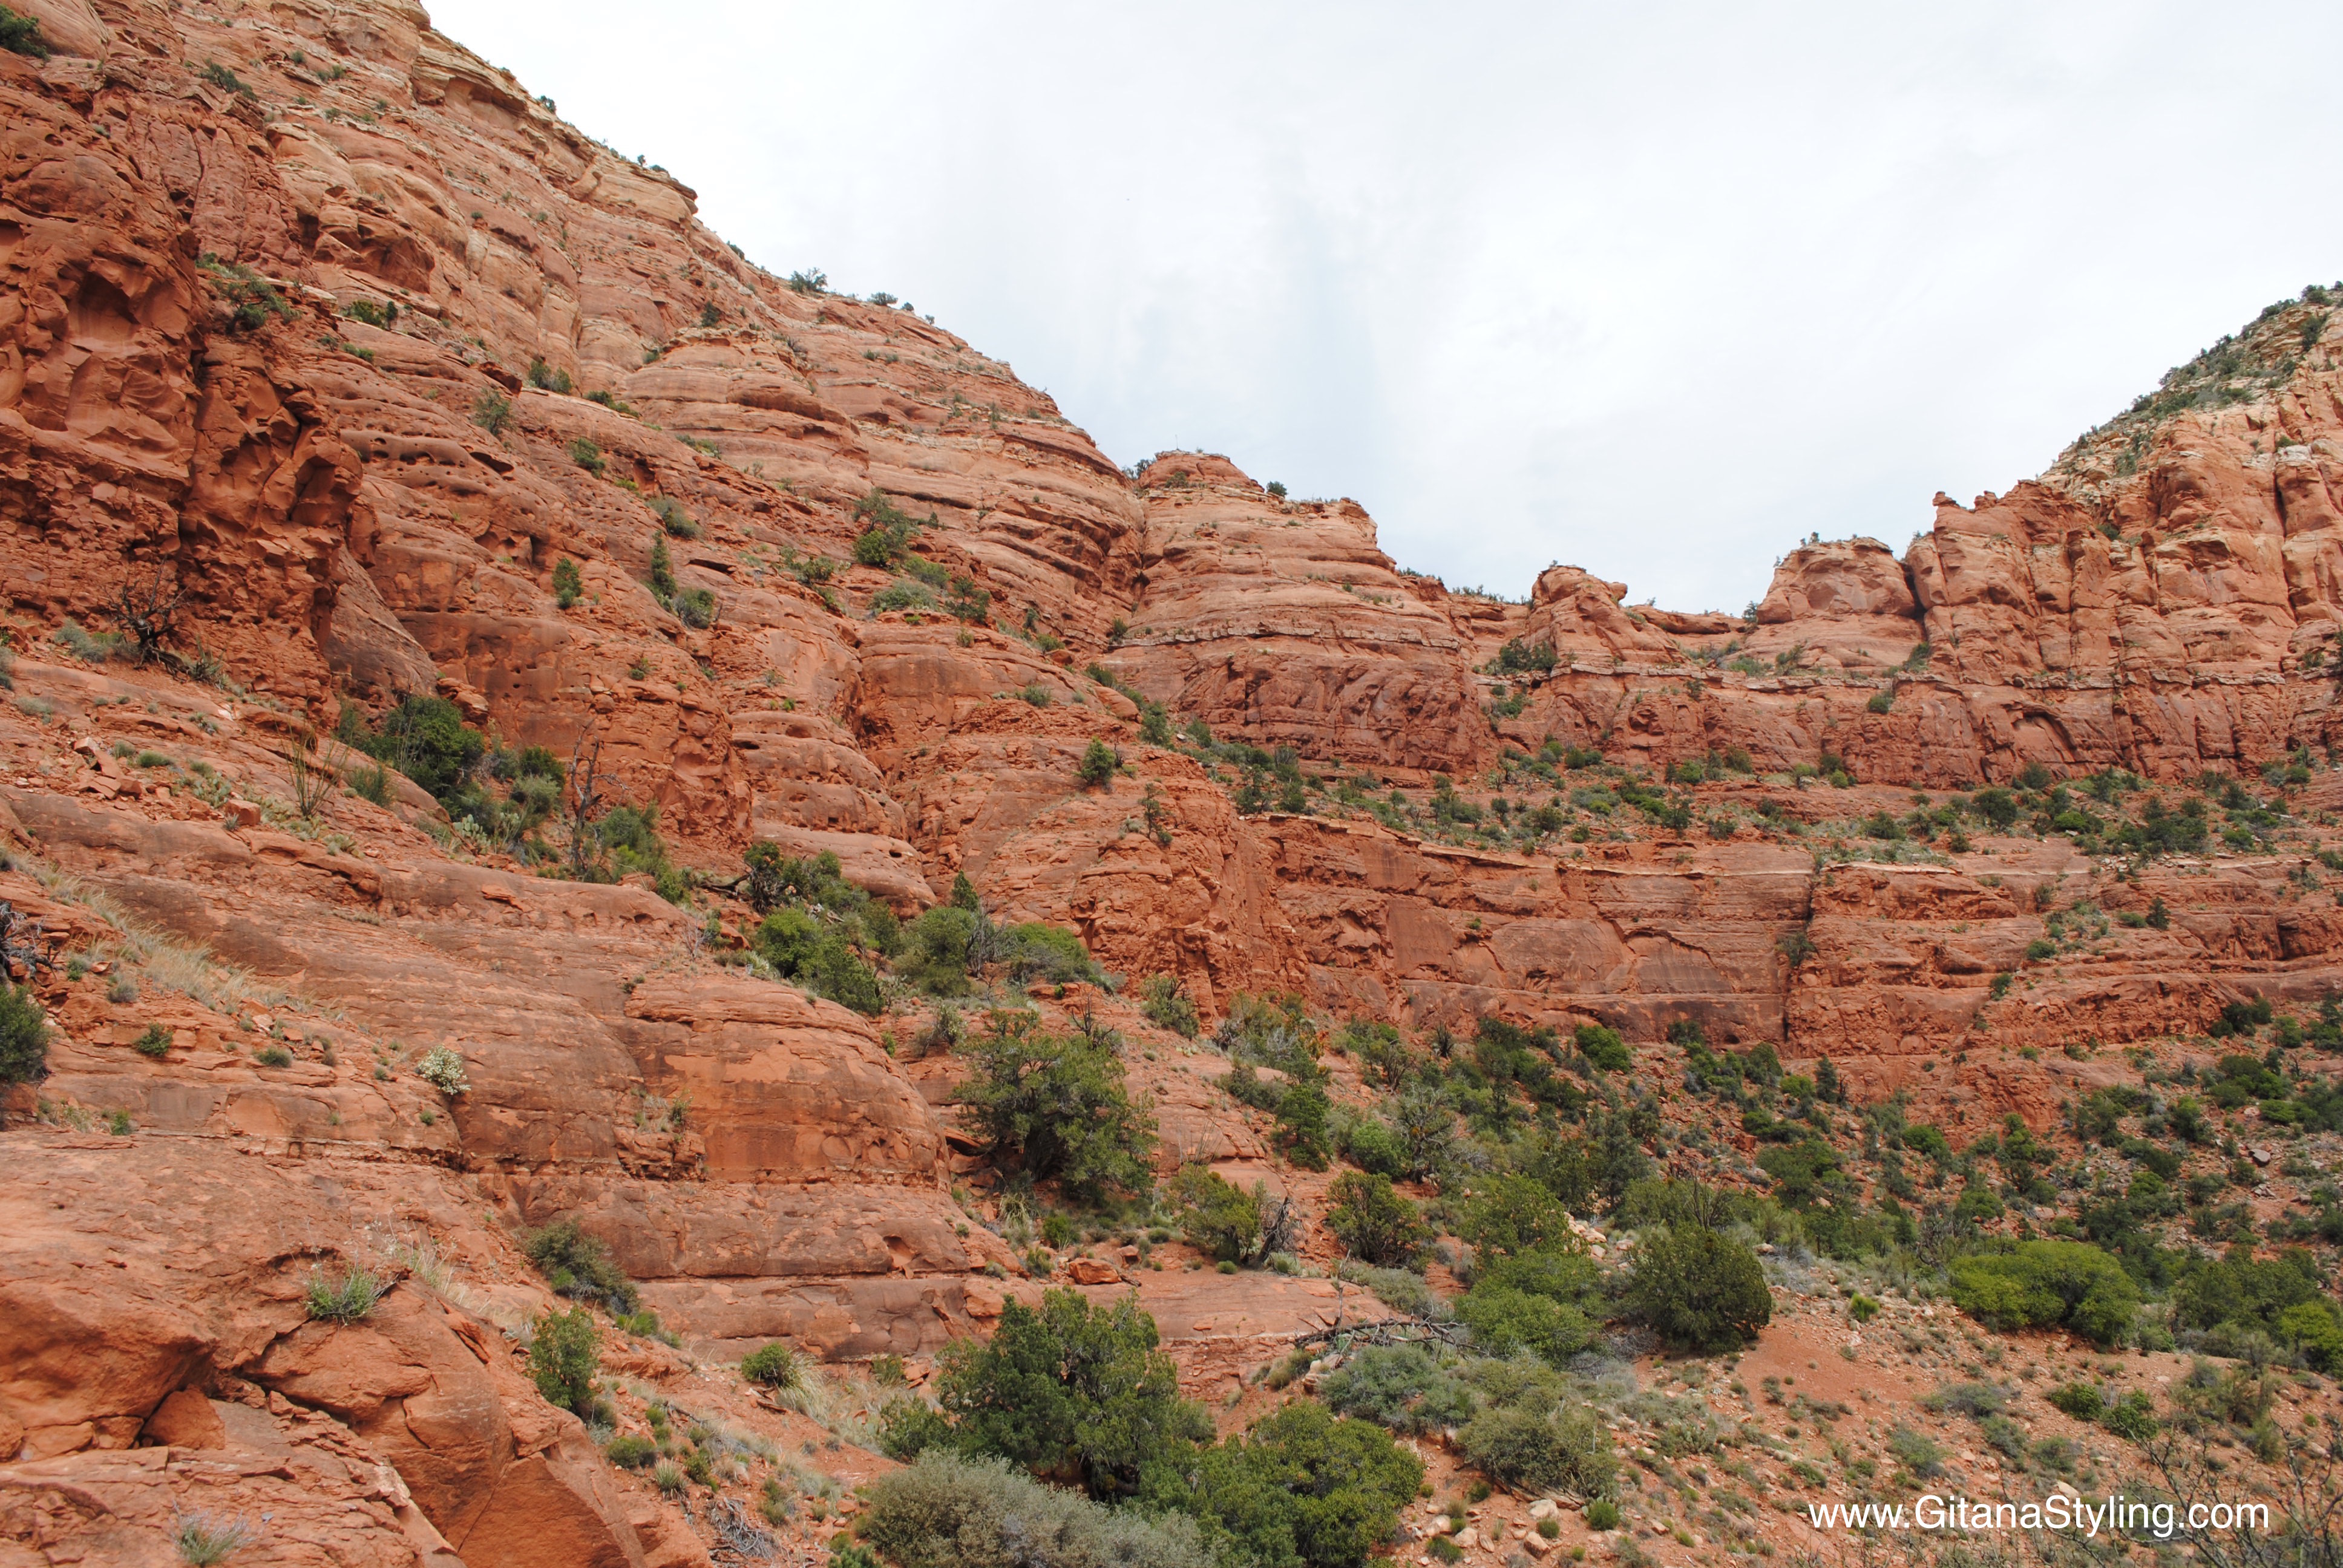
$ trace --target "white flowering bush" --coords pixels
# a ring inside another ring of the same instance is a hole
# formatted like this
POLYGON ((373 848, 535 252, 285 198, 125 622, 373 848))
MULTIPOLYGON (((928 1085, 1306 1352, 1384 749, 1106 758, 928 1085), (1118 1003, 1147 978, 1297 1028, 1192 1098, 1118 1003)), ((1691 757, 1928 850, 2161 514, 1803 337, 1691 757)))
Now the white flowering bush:
POLYGON ((431 1049, 416 1067, 417 1075, 450 1096, 458 1095, 468 1091, 464 1060, 458 1052, 447 1047, 442 1046, 431 1049))

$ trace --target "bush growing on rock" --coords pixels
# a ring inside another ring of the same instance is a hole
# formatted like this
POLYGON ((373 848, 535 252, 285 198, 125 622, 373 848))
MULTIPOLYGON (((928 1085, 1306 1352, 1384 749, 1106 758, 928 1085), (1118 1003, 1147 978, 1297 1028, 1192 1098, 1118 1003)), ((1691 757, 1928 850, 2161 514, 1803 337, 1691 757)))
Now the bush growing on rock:
POLYGON ((1121 760, 1114 749, 1101 739, 1093 739, 1089 743, 1075 769, 1078 783, 1086 789, 1101 789, 1111 784, 1121 760))
POLYGON ((555 1405, 583 1414, 593 1409, 600 1337, 591 1312, 582 1306, 564 1312, 548 1312, 536 1320, 529 1354, 530 1373, 541 1395, 555 1405))
POLYGON ((1084 1034, 1061 1037, 1043 1032, 1032 1014, 995 1011, 984 1034, 963 1048, 972 1057, 971 1074, 960 1091, 961 1125, 985 1143, 994 1161, 1039 1181, 1056 1181, 1070 1198, 1096 1201, 1114 1191, 1142 1193, 1153 1186, 1149 1166, 1154 1141, 1154 1119, 1128 1097, 1123 1067, 1106 1038, 1084 1034))
POLYGON ((459 1096, 468 1091, 464 1059, 455 1050, 438 1045, 427 1050, 415 1069, 417 1076, 449 1096, 459 1096))
POLYGON ((304 1289, 308 1318, 345 1324, 359 1322, 368 1316, 388 1287, 387 1282, 368 1270, 355 1268, 331 1274, 321 1269, 313 1270, 304 1289))
POLYGON ((1113 1511, 1071 1493, 1040 1484, 998 1460, 971 1459, 930 1451, 910 1466, 873 1482, 861 1526, 863 1541, 895 1568, 1216 1568, 1191 1521, 1175 1514, 1151 1518, 1131 1511, 1113 1511))
POLYGON ((0 1083, 26 1083, 42 1081, 47 1075, 47 1050, 49 1031, 45 1012, 28 987, 15 987, 0 977, 0 1083))
POLYGON ((1184 1167, 1172 1183, 1171 1194, 1188 1241, 1211 1258, 1248 1267, 1261 1267, 1272 1253, 1292 1250, 1300 1221, 1289 1199, 1271 1197, 1264 1182, 1256 1182, 1249 1193, 1201 1164, 1184 1167))
POLYGON ((1201 1031, 1201 1023, 1195 1004, 1185 993, 1177 979, 1170 975, 1161 974, 1148 977, 1141 984, 1142 1013, 1151 1021, 1186 1039, 1193 1040, 1201 1031))
POLYGON ((1674 1225, 1639 1248, 1625 1293, 1630 1314, 1674 1346, 1709 1354, 1736 1348, 1752 1340, 1771 1319, 1771 1294, 1756 1256, 1747 1246, 1704 1225, 1674 1225))
POLYGON ((1143 1466, 1212 1437, 1212 1423, 1200 1408, 1180 1398, 1176 1366, 1160 1349, 1156 1324, 1132 1296, 1095 1307, 1076 1290, 1048 1291, 1037 1308, 1009 1300, 990 1342, 955 1341, 941 1352, 936 1387, 950 1446, 961 1452, 1006 1458, 1043 1474, 1082 1484, 1097 1496, 1121 1495, 1138 1483, 1143 1466))
POLYGON ((575 1221, 563 1220, 528 1235, 523 1243, 526 1253, 558 1294, 603 1305, 614 1314, 632 1314, 639 1309, 639 1296, 633 1284, 612 1260, 602 1242, 585 1233, 575 1221))
POLYGON ((1329 1206, 1324 1217, 1327 1228, 1353 1257, 1372 1265, 1389 1267, 1404 1266, 1412 1261, 1431 1233, 1415 1205, 1394 1190, 1389 1177, 1348 1171, 1336 1178, 1328 1190, 1329 1206))
POLYGON ((448 699, 408 693, 370 729, 356 706, 342 709, 338 739, 401 772, 444 804, 450 800, 486 752, 486 739, 464 722, 460 710, 448 699))
POLYGON ((605 1458, 615 1466, 631 1470, 641 1470, 650 1465, 658 1458, 659 1449, 654 1442, 645 1437, 630 1434, 622 1434, 612 1438, 604 1447, 605 1458))
POLYGON ((1206 1537, 1233 1561, 1279 1568, 1359 1568, 1393 1533, 1400 1509, 1415 1497, 1424 1476, 1423 1462, 1371 1422, 1336 1417, 1312 1401, 1292 1401, 1252 1424, 1245 1433, 1203 1450, 1189 1461, 1151 1465, 1141 1497, 1146 1505, 1192 1514, 1206 1537))
POLYGON ((875 969, 854 953, 844 932, 836 926, 826 927, 813 916, 797 909, 779 909, 766 917, 752 939, 755 950, 780 977, 799 982, 810 991, 872 1017, 882 1010, 883 1002, 875 969))

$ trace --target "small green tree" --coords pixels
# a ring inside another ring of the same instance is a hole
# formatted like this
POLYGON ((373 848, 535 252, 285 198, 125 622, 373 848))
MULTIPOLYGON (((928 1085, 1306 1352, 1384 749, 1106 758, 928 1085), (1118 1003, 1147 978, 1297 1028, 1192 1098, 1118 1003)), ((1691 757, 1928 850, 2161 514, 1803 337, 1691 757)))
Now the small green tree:
POLYGON ((39 1082, 48 1075, 46 1060, 49 1031, 44 1011, 28 986, 17 989, 0 978, 0 1083, 39 1082))
POLYGON ((798 1357, 789 1345, 775 1341, 760 1348, 743 1359, 739 1371, 745 1380, 769 1388, 788 1389, 799 1386, 802 1376, 798 1357))
POLYGON ((581 1413, 593 1406, 600 1336, 591 1312, 582 1306, 565 1312, 548 1312, 536 1320, 529 1354, 531 1375, 540 1393, 551 1403, 581 1413))
POLYGON ((460 709, 446 698, 408 693, 368 732, 357 708, 344 708, 339 738, 397 769, 444 803, 456 798, 486 752, 486 739, 465 723, 460 709))
POLYGON ((671 559, 664 537, 654 538, 649 558, 649 585, 653 595, 663 603, 674 597, 678 586, 671 559))
POLYGON ((1632 1056, 1618 1032, 1600 1023, 1577 1026, 1574 1039, 1581 1052, 1597 1068, 1608 1071, 1624 1071, 1632 1066, 1632 1056))
POLYGON ((1149 1506, 1191 1514, 1232 1561, 1297 1568, 1360 1568, 1394 1530, 1399 1510, 1414 1498, 1423 1481, 1423 1462, 1373 1422, 1335 1417, 1313 1401, 1295 1400, 1253 1423, 1246 1433, 1204 1450, 1185 1465, 1156 1464, 1150 1473, 1141 1501, 1149 1506))
POLYGON ((1771 1318, 1771 1294, 1756 1256, 1748 1247, 1704 1225, 1684 1224, 1670 1227, 1639 1248, 1625 1295, 1631 1315, 1674 1345, 1708 1354, 1729 1350, 1752 1341, 1771 1318))
POLYGON ((1329 1187, 1330 1206, 1324 1217, 1327 1227, 1352 1255, 1376 1267, 1403 1267, 1412 1261, 1431 1233, 1415 1205, 1394 1190, 1389 1177, 1354 1171, 1342 1172, 1329 1187))
POLYGON ((1154 1121, 1144 1104, 1133 1104, 1126 1091, 1124 1067, 1103 1039, 1081 1034, 1061 1038, 1043 1032, 1031 1014, 995 1012, 987 1033, 969 1047, 973 1072, 960 1091, 962 1125, 986 1142, 995 1161, 1021 1171, 1036 1181, 1056 1180, 1070 1197, 1096 1201, 1114 1190, 1138 1194, 1152 1188, 1149 1162, 1154 1141, 1154 1121))
POLYGON ((1543 1184, 1524 1175, 1507 1175, 1485 1182, 1466 1208, 1459 1234, 1479 1248, 1483 1261, 1514 1254, 1554 1242, 1569 1243, 1573 1235, 1568 1211, 1543 1184))
POLYGON ((1952 1296, 1962 1311, 1994 1328, 2006 1331, 2031 1327, 2064 1326, 2102 1345, 2121 1345, 2129 1332, 2138 1304, 2137 1288, 2115 1257, 2088 1243, 2039 1240, 2020 1242, 2006 1252, 1970 1254, 1955 1259, 1951 1266, 1952 1296))
POLYGON ((1141 983, 1142 1012, 1150 1020, 1187 1039, 1194 1039, 1201 1031, 1201 1022, 1195 1004, 1185 993, 1177 979, 1170 975, 1160 974, 1147 977, 1141 983))
POLYGON ((1299 1221, 1290 1198, 1270 1196, 1265 1182, 1256 1181, 1250 1192, 1224 1180, 1202 1164, 1185 1166, 1172 1183, 1171 1195, 1190 1243, 1214 1259, 1252 1268, 1264 1263, 1272 1253, 1292 1250, 1299 1221))
POLYGON ((551 581, 558 607, 565 610, 573 607, 582 595, 583 588, 581 570, 575 561, 566 557, 557 560, 551 571, 551 581))
POLYGON ((1008 1458, 1045 1475, 1082 1483, 1096 1496, 1115 1496, 1134 1488, 1144 1466, 1212 1436, 1211 1419, 1179 1395, 1177 1367, 1160 1349, 1156 1324, 1133 1296, 1095 1307, 1077 1291, 1050 1290, 1037 1309, 1010 1300, 1004 1303, 999 1326, 990 1342, 954 1341, 940 1354, 938 1400, 952 1426, 952 1445, 964 1452, 1008 1458))
POLYGON ((1115 750, 1101 739, 1092 739, 1076 768, 1076 779, 1085 789, 1100 789, 1111 784, 1120 761, 1115 750))

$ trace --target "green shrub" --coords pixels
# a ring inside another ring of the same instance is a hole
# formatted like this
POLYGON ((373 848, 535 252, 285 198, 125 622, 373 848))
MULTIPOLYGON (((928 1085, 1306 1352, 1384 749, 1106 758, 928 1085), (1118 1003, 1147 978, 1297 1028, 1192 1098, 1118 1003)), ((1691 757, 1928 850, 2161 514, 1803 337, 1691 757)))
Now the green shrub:
POLYGON ((149 1025, 134 1043, 134 1048, 141 1054, 159 1060, 166 1056, 171 1047, 171 1035, 158 1025, 149 1025))
POLYGON ((1568 1243, 1572 1238, 1569 1212, 1543 1184, 1523 1175, 1507 1175, 1480 1183, 1475 1197, 1466 1205, 1458 1233, 1477 1247, 1484 1261, 1554 1243, 1568 1243))
POLYGON ((1186 1039, 1194 1039, 1201 1031, 1201 1021, 1193 1000, 1187 996, 1177 980, 1173 976, 1159 974, 1148 977, 1141 985, 1142 1013, 1151 1021, 1186 1039))
POLYGON ((672 1497, 683 1492, 686 1478, 682 1469, 670 1461, 662 1460, 654 1468, 652 1476, 653 1483, 661 1493, 672 1497))
POLYGON ((658 1445, 647 1438, 631 1434, 622 1434, 612 1438, 604 1447, 604 1455, 608 1462, 618 1467, 632 1470, 641 1470, 651 1464, 659 1455, 658 1445))
POLYGON ((1141 1501, 1148 1505, 1187 1513, 1197 1519, 1204 1535, 1234 1561, 1308 1568, 1361 1568, 1395 1527, 1400 1509, 1414 1498, 1423 1481, 1423 1462, 1381 1427, 1369 1422, 1334 1417, 1314 1402, 1294 1400, 1253 1423, 1246 1433, 1204 1450, 1186 1464, 1152 1466, 1141 1501))
POLYGON ((1592 1496, 1608 1493, 1614 1482, 1616 1466, 1607 1432, 1591 1412, 1582 1406, 1544 1414, 1523 1410, 1493 1409, 1481 1413, 1459 1433, 1466 1460, 1492 1480, 1518 1491, 1545 1491, 1560 1488, 1592 1496))
POLYGON ((700 538, 702 531, 700 526, 680 505, 670 498, 659 496, 649 498, 646 502, 659 520, 663 533, 673 538, 689 539, 700 538))
POLYGON ((598 1366, 599 1333, 590 1311, 581 1306, 564 1312, 548 1312, 536 1320, 529 1352, 530 1373, 541 1395, 549 1402, 582 1414, 591 1409, 595 1393, 594 1378, 598 1366))
POLYGON ((39 59, 49 58, 51 51, 34 19, 21 15, 6 5, 0 4, 0 49, 39 59))
POLYGON ((1479 1282, 1454 1304, 1457 1316, 1472 1332, 1473 1348, 1487 1355, 1504 1358, 1527 1351, 1558 1365, 1589 1346, 1594 1336, 1594 1324, 1574 1305, 1513 1287, 1479 1282))
POLYGON ((551 582, 558 608, 566 610, 573 607, 583 594, 582 575, 577 562, 566 557, 558 559, 552 568, 551 582))
POLYGON ((697 629, 705 629, 714 625, 719 614, 718 601, 713 592, 704 588, 679 589, 672 597, 669 608, 686 627, 697 629))
POLYGON ((1121 760, 1115 750, 1101 739, 1092 738, 1076 768, 1076 779, 1085 789, 1103 788, 1111 784, 1121 760))
POLYGON ((1756 1256, 1748 1247, 1705 1226, 1675 1224, 1638 1248, 1625 1294, 1630 1314, 1673 1345, 1707 1354, 1733 1349, 1752 1340, 1771 1319, 1771 1295, 1756 1256))
POLYGON ((501 436, 510 424, 513 413, 513 402, 496 388, 492 387, 482 391, 475 400, 472 412, 472 422, 492 435, 501 436))
POLYGON ((1272 1252, 1292 1249, 1295 1226, 1290 1204, 1270 1197, 1265 1183, 1257 1181, 1249 1193, 1200 1163, 1184 1167, 1172 1183, 1171 1195, 1187 1240, 1206 1256, 1238 1266, 1261 1267, 1272 1252))
POLYGON ((2178 1327, 2209 1330, 2226 1325, 2258 1330, 2285 1342, 2282 1323, 2287 1313, 2298 1305, 2319 1301, 2323 1293, 2318 1264, 2307 1251, 2291 1249, 2268 1261, 2255 1259, 2250 1246, 2240 1243, 2217 1261, 2207 1260, 2192 1266, 2173 1289, 2174 1320, 2178 1327))
POLYGON ((1578 1026, 1574 1033, 1574 1040, 1580 1051, 1597 1068, 1610 1071, 1627 1071, 1632 1066, 1632 1055, 1618 1032, 1599 1023, 1578 1026))
POLYGON ((598 444, 588 438, 581 437, 572 439, 568 445, 568 454, 576 466, 594 475, 600 476, 605 472, 607 462, 604 453, 598 444))
POLYGON ((789 1389, 799 1386, 802 1375, 798 1357, 789 1346, 776 1341, 760 1348, 743 1359, 739 1371, 745 1380, 768 1388, 789 1389))
POLYGON ((893 611, 933 608, 933 596, 919 583, 899 578, 873 595, 868 605, 868 613, 872 618, 893 611))
POLYGON ((367 1270, 355 1268, 332 1275, 320 1269, 313 1270, 304 1289, 308 1318, 345 1324, 358 1322, 368 1316, 388 1287, 387 1282, 367 1270))
POLYGON ((524 1241, 524 1251, 557 1293, 576 1300, 601 1304, 615 1314, 630 1314, 640 1309, 636 1289, 599 1241, 584 1233, 576 1221, 564 1219, 530 1234, 524 1241))
POLYGON ((936 1389, 957 1450, 1011 1460, 1040 1473, 1080 1481, 1097 1496, 1113 1496, 1136 1484, 1144 1468, 1212 1435, 1210 1418, 1179 1396, 1176 1365, 1160 1351, 1156 1324, 1132 1296, 1094 1308, 1078 1291, 1050 1290, 1035 1309, 1010 1299, 990 1342, 955 1341, 941 1352, 936 1389))
POLYGON ((870 1549, 897 1568, 1215 1568, 1192 1522, 1177 1513, 1151 1518, 1135 1511, 1114 1511, 1071 1493, 1043 1485, 1001 1462, 931 1452, 872 1483, 860 1532, 870 1549))
POLYGON ((2135 1390, 2127 1392, 2100 1416, 2100 1423, 2114 1434, 2135 1442, 2145 1442, 2156 1435, 2160 1426, 2154 1414, 2152 1399, 2143 1391, 2135 1390))
POLYGON ((2101 1345, 2120 1345, 2129 1332, 2138 1302, 2137 1289, 2115 1258, 2089 1244, 2060 1241, 2021 1241, 2007 1252, 1970 1254, 1955 1259, 1951 1265, 1952 1295, 1962 1311, 1997 1330, 2063 1326, 2101 1345))
POLYGON ((1403 1344, 1362 1349, 1320 1382, 1319 1396, 1335 1413, 1366 1419, 1400 1432, 1425 1433, 1470 1421, 1476 1406, 1470 1387, 1443 1370, 1425 1347, 1403 1344))
POLYGON ((1616 1503, 1606 1499, 1597 1498, 1589 1503, 1583 1513, 1589 1529, 1599 1532, 1606 1532, 1618 1528, 1620 1522, 1620 1513, 1616 1503))
POLYGON ((1336 1265, 1338 1277, 1363 1288, 1393 1311, 1423 1319, 1437 1316, 1442 1309, 1442 1302, 1422 1275, 1403 1269, 1373 1267, 1349 1260, 1336 1265))
POLYGON ((460 710, 447 699, 409 693, 369 729, 356 707, 345 708, 339 729, 340 739, 401 772, 444 804, 455 799, 470 772, 486 753, 486 739, 464 723, 460 710))
POLYGON ((271 1044, 258 1049, 254 1055, 258 1066, 273 1069, 285 1069, 293 1065, 293 1059, 289 1051, 281 1045, 271 1044))
POLYGON ((2078 1420, 2097 1422, 2107 1409, 2107 1402, 2097 1385, 2081 1382, 2068 1382, 2047 1394, 2048 1402, 2057 1409, 2078 1420))
POLYGON ((1378 1117, 1363 1113, 1349 1124, 1342 1140, 1342 1153, 1362 1171, 1395 1178, 1407 1174, 1406 1156, 1396 1132, 1378 1117))
POLYGON ((1323 1219, 1327 1228, 1353 1256, 1372 1265, 1391 1267, 1409 1264, 1430 1236, 1429 1229, 1413 1203, 1394 1191, 1390 1178, 1367 1172, 1345 1171, 1335 1179, 1328 1190, 1329 1207, 1323 1219))
POLYGON ((232 307, 231 331, 250 332, 265 325, 273 317, 292 321, 296 311, 274 286, 248 266, 225 261, 206 252, 197 263, 226 302, 232 307))
POLYGON ((916 1396, 901 1395, 888 1401, 880 1412, 878 1441, 881 1452, 899 1462, 907 1462, 931 1449, 949 1449, 954 1437, 950 1422, 938 1409, 916 1396))
POLYGON ((44 1010, 28 986, 15 988, 0 977, 0 1083, 26 1083, 42 1081, 48 1076, 47 1053, 49 1031, 44 1010))
POLYGON ((1038 920, 1010 926, 1000 933, 1001 960, 1012 980, 1027 980, 1038 978, 1060 984, 1081 982, 1103 983, 1107 979, 1075 932, 1038 920))
POLYGON ((875 968, 854 954, 843 930, 835 926, 827 926, 797 908, 775 909, 756 930, 751 945, 783 978, 797 981, 809 990, 870 1016, 876 1016, 884 1007, 875 968))
POLYGON ((1149 1164, 1154 1141, 1154 1120, 1128 1098, 1122 1063, 1105 1041, 1079 1034, 1064 1038, 1043 1033, 1031 1014, 995 1014, 995 1027, 966 1049, 972 1059, 970 1075, 959 1091, 961 1125, 983 1141, 996 1163, 1021 1171, 1036 1181, 1056 1180, 1068 1196, 1095 1201, 1112 1190, 1139 1194, 1152 1188, 1149 1164))
POLYGON ((1899 1424, 1890 1433, 1887 1446, 1891 1454, 1914 1478, 1927 1479, 1941 1471, 1945 1450, 1926 1435, 1899 1424))
POLYGON ((977 955, 977 937, 980 925, 986 924, 980 913, 952 905, 937 905, 922 913, 904 930, 906 954, 898 972, 930 996, 947 997, 963 994, 970 989, 970 978, 977 955))

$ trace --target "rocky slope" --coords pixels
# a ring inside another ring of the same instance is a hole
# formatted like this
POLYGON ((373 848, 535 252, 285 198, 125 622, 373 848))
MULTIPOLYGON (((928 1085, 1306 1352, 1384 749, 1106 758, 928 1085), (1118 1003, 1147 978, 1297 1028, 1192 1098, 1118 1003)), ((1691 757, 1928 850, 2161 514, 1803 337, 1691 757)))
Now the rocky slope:
MULTIPOLYGON (((1454 593, 1390 561, 1356 504, 1272 496, 1221 456, 1166 453, 1128 475, 1012 371, 911 310, 768 275, 698 222, 688 186, 603 147, 398 2, 30 0, 50 55, 0 55, 0 572, 14 686, 0 719, 0 898, 39 931, 16 965, 55 1018, 51 1078, 11 1091, 0 1306, 0 1534, 129 1562, 183 1509, 269 1513, 286 1561, 689 1562, 705 1547, 529 1388, 506 1335, 551 1302, 513 1238, 561 1217, 604 1239, 689 1349, 719 1359, 779 1335, 839 1361, 926 1352, 997 1314, 1011 1251, 956 1200, 950 1073, 903 1049, 929 1022, 915 1001, 873 1020, 715 961, 746 913, 725 895, 752 839, 817 854, 905 916, 967 877, 998 914, 1071 927, 1116 974, 1176 976, 1211 1017, 1240 991, 1301 991, 1323 1013, 1463 1030, 1477 1017, 1611 1024, 1650 1050, 1674 1022, 1839 1064, 1851 1086, 1956 1128, 2050 1120, 2093 1065, 2031 1049, 2189 1030, 2246 993, 2306 1002, 2336 986, 2343 919, 2323 885, 2343 569, 2338 384, 2323 298, 2278 306, 2007 496, 1950 503, 1901 558, 1871 539, 1797 547, 1748 618, 1670 614, 1560 565, 1517 603, 1454 593), (644 806, 705 889, 684 909, 644 887, 553 879, 450 824, 421 789, 294 809, 317 773, 346 783, 361 759, 313 738, 410 693, 440 693, 506 745, 600 760, 608 802, 644 806), (402 1277, 360 1341, 306 1324, 304 1279, 354 1261, 402 1277), (2190 797, 2214 828, 2190 855, 2125 853, 2120 831, 2190 797), (2010 820, 1940 819, 1949 791, 2030 780, 2010 820), (449 1096, 414 1071, 431 1047, 460 1053, 470 1087, 449 1096), (2096 807, 2050 791, 2111 769, 2137 777, 2096 807), (176 663, 107 656, 143 615, 176 663), (1081 789, 1075 764, 1101 739, 1123 769, 1081 789), (425 1289, 417 1248, 456 1261, 456 1287, 425 1289)), ((1324 1310, 1325 1282, 1172 1277, 1145 1286, 1200 1388, 1324 1310)), ((1166 1158, 1268 1169, 1262 1138, 1174 1039, 1083 988, 1041 1000, 1059 1018, 1093 1004, 1154 1053, 1133 1075, 1157 1100, 1166 1158)), ((646 1341, 637 1376, 687 1378, 646 1341)))

